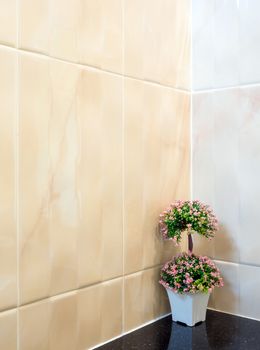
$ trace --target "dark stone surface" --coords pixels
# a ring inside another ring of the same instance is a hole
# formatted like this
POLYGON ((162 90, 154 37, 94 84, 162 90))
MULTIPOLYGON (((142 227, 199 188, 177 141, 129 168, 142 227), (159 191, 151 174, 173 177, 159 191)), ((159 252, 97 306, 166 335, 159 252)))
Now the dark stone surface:
POLYGON ((189 327, 171 321, 171 317, 169 316, 124 336, 97 349, 101 350, 183 350, 204 350, 208 349, 235 350, 260 350, 260 322, 209 310, 208 309, 206 322, 199 324, 194 327, 189 327))

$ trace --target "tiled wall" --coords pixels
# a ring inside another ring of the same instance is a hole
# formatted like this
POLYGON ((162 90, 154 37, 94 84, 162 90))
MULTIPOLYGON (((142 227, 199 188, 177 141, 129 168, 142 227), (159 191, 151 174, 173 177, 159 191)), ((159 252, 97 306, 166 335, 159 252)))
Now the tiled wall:
POLYGON ((0 0, 0 194, 0 349, 7 350, 84 350, 110 339, 168 312, 168 305, 163 288, 157 284, 160 264, 176 251, 169 245, 163 245, 157 233, 157 219, 160 212, 168 202, 175 198, 188 198, 190 193, 189 149, 190 109, 190 0, 99 0, 32 0, 0 0))
POLYGON ((192 5, 192 37, 192 89, 193 158, 192 171, 193 186, 192 195, 212 204, 221 222, 221 230, 211 244, 196 241, 196 249, 213 257, 217 262, 225 278, 225 287, 216 291, 211 300, 211 305, 216 309, 252 318, 260 319, 259 291, 260 285, 260 258, 259 217, 260 189, 259 185, 260 171, 260 32, 259 22, 260 3, 256 0, 195 0, 192 5))

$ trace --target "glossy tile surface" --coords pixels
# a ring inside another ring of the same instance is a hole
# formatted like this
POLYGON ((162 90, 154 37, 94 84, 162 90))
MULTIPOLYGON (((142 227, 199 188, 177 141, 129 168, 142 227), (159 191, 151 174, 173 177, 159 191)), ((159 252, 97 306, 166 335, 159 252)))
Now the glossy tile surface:
POLYGON ((242 350, 250 350, 259 349, 260 333, 260 323, 256 321, 209 310, 208 309, 206 322, 192 328, 181 325, 171 321, 171 316, 167 317, 132 333, 126 335, 110 343, 106 344, 98 349, 103 350, 128 350, 135 349, 146 350, 150 349, 171 350, 205 350, 209 349, 242 350))
POLYGON ((33 1, 29 0, 21 0, 19 3, 19 36, 18 47, 20 48, 43 53, 48 54, 49 50, 48 35, 50 30, 49 27, 49 2, 42 0, 37 0, 33 1))
MULTIPOLYGON (((234 314, 239 314, 246 317, 246 314, 240 312, 240 305, 243 301, 243 297, 241 297, 240 292, 240 286, 239 288, 241 278, 240 271, 240 265, 226 262, 215 261, 216 264, 220 270, 224 281, 224 287, 220 288, 215 288, 213 294, 213 307, 218 310, 234 314)), ((247 284, 245 278, 242 282, 247 284)))
POLYGON ((123 315, 122 302, 123 295, 122 294, 122 279, 116 279, 111 281, 110 281, 81 290, 78 293, 78 322, 79 326, 78 333, 78 342, 77 349, 84 350, 122 334, 122 319, 123 315))
POLYGON ((79 58, 80 62, 111 71, 122 73, 123 55, 123 28, 122 9, 124 4, 124 0, 104 0, 98 1, 86 0, 80 2, 79 13, 79 31, 78 36, 79 58))
POLYGON ((259 64, 260 54, 260 43, 259 45, 260 32, 257 15, 260 9, 260 5, 258 1, 238 0, 197 0, 193 1, 192 12, 192 32, 193 62, 192 66, 193 84, 194 89, 216 88, 241 84, 246 84, 259 82, 260 76, 259 64))
POLYGON ((77 348, 77 315, 77 292, 75 291, 70 294, 55 298, 51 302, 51 316, 50 329, 49 346, 50 350, 68 350, 77 348))
POLYGON ((118 335, 122 332, 122 279, 116 279, 114 280, 69 293, 25 306, 20 309, 19 321, 20 349, 23 350, 85 350, 97 344, 108 340, 118 335), (41 322, 39 322, 39 315, 41 315, 41 322), (111 315, 113 315, 113 322, 111 322, 111 315))
POLYGON ((125 85, 125 167, 125 270, 127 274, 149 267, 157 265, 168 259, 178 251, 171 242, 163 242, 158 232, 158 216, 165 207, 175 199, 180 198, 189 198, 189 131, 190 99, 188 94, 176 92, 170 89, 148 84, 127 78, 125 85))
POLYGON ((193 51, 193 62, 192 66, 193 84, 193 88, 198 89, 227 86, 237 84, 239 80, 238 52, 239 48, 239 11, 236 0, 227 1, 225 0, 200 0, 198 1, 193 1, 192 12, 192 31, 193 39, 192 43, 193 51))
POLYGON ((80 210, 81 225, 79 233, 78 250, 78 274, 79 285, 83 286, 120 276, 122 272, 123 251, 122 246, 123 239, 122 230, 122 104, 122 83, 121 78, 101 73, 82 71, 81 87, 78 91, 78 117, 80 121, 81 139, 81 148, 79 156, 80 165, 77 174, 77 182, 81 205, 80 210))
POLYGON ((0 0, 0 44, 2 44, 12 46, 16 46, 17 28, 17 18, 16 14, 17 8, 17 1, 15 0, 0 0))
POLYGON ((166 0, 162 1, 158 0, 151 1, 147 0, 125 0, 124 9, 125 53, 125 74, 134 77, 141 79, 159 82, 163 84, 181 88, 189 89, 190 85, 190 12, 191 0, 166 0))
POLYGON ((21 92, 20 115, 20 221, 21 225, 20 246, 20 257, 21 269, 20 278, 22 303, 35 300, 121 275, 122 271, 122 133, 121 79, 110 75, 79 69, 73 65, 40 58, 32 58, 24 54, 20 61, 20 78, 21 92), (66 86, 63 82, 66 74, 66 86))
POLYGON ((260 267, 257 266, 241 265, 239 267, 239 278, 240 298, 239 313, 247 317, 251 317, 256 319, 260 319, 260 309, 258 301, 259 299, 258 293, 259 283, 259 275, 260 267))
POLYGON ((48 130, 51 108, 51 86, 48 65, 48 61, 44 59, 31 58, 23 55, 20 59, 20 87, 21 91, 20 102, 20 118, 19 122, 20 138, 19 146, 20 160, 20 169, 19 188, 20 192, 19 201, 20 210, 19 214, 20 230, 20 291, 21 303, 27 302, 45 297, 49 295, 51 275, 50 237, 49 216, 49 163, 48 130))
POLYGON ((124 311, 125 319, 124 321, 125 327, 124 331, 128 331, 134 328, 138 327, 138 325, 145 323, 165 314, 169 312, 169 304, 165 290, 158 282, 160 274, 160 268, 152 268, 125 277, 125 288, 124 311))
POLYGON ((255 0, 251 1, 245 0, 239 0, 239 8, 240 34, 240 52, 242 52, 240 63, 240 81, 245 84, 250 83, 255 83, 260 81, 260 71, 259 67, 260 55, 260 31, 258 23, 258 14, 260 10, 260 3, 255 0))
POLYGON ((16 213, 15 180, 15 152, 16 142, 15 138, 16 128, 16 86, 15 88, 16 79, 15 75, 16 69, 16 54, 8 50, 0 49, 0 77, 0 104, 1 108, 0 119, 0 166, 1 170, 0 179, 0 191, 1 195, 0 210, 0 301, 0 309, 4 309, 16 306, 17 296, 17 279, 16 246, 17 242, 16 237, 16 213))
POLYGON ((19 16, 20 20, 20 34, 19 47, 26 50, 39 52, 70 61, 82 63, 111 71, 122 72, 122 39, 123 35, 122 26, 122 0, 107 0, 95 1, 87 0, 83 1, 77 0, 56 0, 49 2, 42 0, 38 0, 31 2, 31 0, 21 0, 19 16))
POLYGON ((49 349, 50 341, 50 333, 51 311, 51 304, 48 299, 36 303, 21 307, 19 310, 19 345, 21 350, 35 350, 33 349, 45 350, 49 349), (39 320, 39 314, 40 316, 40 323, 39 320))
POLYGON ((0 313, 0 348, 4 350, 17 350, 17 315, 16 310, 11 310, 4 312, 0 313))
POLYGON ((260 263, 257 245, 259 237, 255 228, 258 222, 257 205, 259 201, 258 179, 259 171, 259 134, 260 126, 259 122, 260 108, 259 100, 260 94, 259 86, 250 88, 239 88, 220 91, 195 94, 193 98, 193 197, 200 198, 212 205, 220 220, 221 228, 214 240, 214 248, 211 252, 214 257, 221 260, 254 264, 260 263))
MULTIPOLYGON (((238 243, 240 226, 239 223, 239 198, 237 194, 239 191, 237 167, 239 159, 238 151, 239 127, 239 117, 237 116, 239 99, 239 90, 222 91, 213 93, 198 94, 193 97, 193 123, 194 127, 193 136, 193 197, 198 198, 212 205, 217 215, 220 219, 220 230, 214 239, 214 249, 213 256, 222 260, 233 261, 239 261, 239 252, 238 243), (232 206, 228 205, 232 200, 232 206)), ((208 247, 213 246, 204 240, 208 247)))

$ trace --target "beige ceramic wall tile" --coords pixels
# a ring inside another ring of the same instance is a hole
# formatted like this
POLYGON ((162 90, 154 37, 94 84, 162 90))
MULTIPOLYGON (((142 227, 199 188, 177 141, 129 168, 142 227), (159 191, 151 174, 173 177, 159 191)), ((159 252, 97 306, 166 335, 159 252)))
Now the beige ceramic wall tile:
POLYGON ((0 348, 4 350, 16 350, 17 342, 17 315, 16 310, 10 310, 12 311, 8 311, 0 313, 0 348))
POLYGON ((21 0, 20 9, 20 41, 19 46, 28 50, 47 53, 52 56, 97 67, 104 69, 118 72, 122 72, 122 0, 101 0, 97 1, 87 0, 55 0, 51 1, 39 0, 21 0))
POLYGON ((125 86, 125 213, 125 270, 127 274, 160 264, 176 253, 177 249, 171 242, 163 242, 158 232, 158 219, 160 212, 174 200, 189 198, 189 95, 184 93, 177 93, 171 89, 137 81, 127 78, 125 86))
POLYGON ((21 198, 20 202, 21 242, 21 299, 23 303, 77 288, 77 253, 78 233, 80 228, 78 191, 77 184, 77 163, 80 148, 79 123, 76 112, 76 95, 80 71, 72 65, 36 58, 25 55, 21 57, 21 92, 20 125, 21 136, 20 151, 20 188, 21 198), (66 84, 63 83, 66 75, 66 84))
POLYGON ((49 208, 49 122, 51 110, 50 78, 48 60, 40 59, 21 55, 20 64, 20 148, 20 182, 19 180, 20 192, 20 283, 21 303, 25 303, 37 299, 45 297, 49 294, 51 271, 49 208))
POLYGON ((78 162, 81 148, 80 125, 76 108, 76 97, 80 79, 80 70, 72 65, 64 63, 51 61, 49 65, 51 85, 51 95, 52 107, 48 125, 49 152, 49 186, 50 236, 51 262, 52 266, 51 275, 51 285, 50 294, 54 295, 69 290, 77 288, 77 277, 78 259, 77 255, 78 233, 80 229, 80 202, 79 197, 80 189, 77 185, 78 162), (67 81, 64 85, 64 79, 67 81))
POLYGON ((219 269, 224 280, 224 287, 220 288, 214 288, 214 307, 215 309, 234 314, 238 314, 239 312, 240 297, 239 278, 239 265, 226 262, 220 262, 216 262, 219 269))
POLYGON ((20 350, 49 350, 50 329, 51 311, 51 307, 48 299, 41 302, 30 304, 19 309, 19 342, 20 350))
POLYGON ((54 297, 43 301, 25 306, 20 309, 20 326, 19 330, 20 346, 20 350, 72 350, 77 349, 77 292, 71 292, 73 293, 64 294, 58 297, 54 297))
POLYGON ((158 0, 126 0, 124 8, 125 14, 125 74, 143 79, 155 81, 175 87, 188 89, 190 85, 190 0, 166 0, 162 1, 158 0))
POLYGON ((21 350, 72 350, 77 349, 77 292, 71 292, 73 293, 63 294, 63 295, 25 306, 20 309, 19 335, 20 347, 21 350))
POLYGON ((77 61, 79 56, 78 47, 78 27, 80 11, 80 0, 54 0, 50 1, 42 0, 21 0, 19 7, 19 41, 18 46, 24 49, 43 53, 68 60, 77 61))
POLYGON ((20 350, 84 350, 110 339, 122 333, 122 279, 117 279, 112 281, 107 282, 76 291, 67 293, 38 302, 27 305, 20 308, 19 336, 20 350))
POLYGON ((50 331, 49 350, 68 350, 77 349, 77 291, 69 294, 54 298, 51 301, 51 318, 50 331))
POLYGON ((165 314, 169 312, 169 305, 165 289, 158 283, 160 274, 160 268, 157 267, 133 274, 125 277, 125 300, 124 304, 125 310, 124 309, 125 319, 125 327, 124 331, 128 331, 134 328, 165 314))
POLYGON ((49 1, 41 0, 21 0, 19 3, 19 35, 18 46, 22 48, 27 50, 45 53, 49 53, 49 42, 48 33, 50 32, 49 27, 49 1))
POLYGON ((122 127, 121 95, 122 87, 121 79, 105 74, 87 71, 81 72, 73 65, 40 58, 33 58, 24 54, 21 58, 21 96, 20 119, 21 140, 20 145, 20 188, 21 198, 20 202, 21 240, 20 248, 21 260, 21 299, 23 303, 77 288, 78 284, 85 285, 120 275, 122 271, 122 127), (63 83, 66 75, 66 84, 63 83))
POLYGON ((0 43, 9 45, 14 46, 16 45, 16 25, 17 27, 16 18, 16 0, 0 0, 0 43))
POLYGON ((0 191, 1 195, 0 210, 0 300, 0 309, 8 308, 12 306, 16 305, 16 226, 15 199, 15 113, 16 107, 15 86, 16 54, 6 50, 0 50, 0 104, 1 108, 0 121, 0 166, 1 170, 0 177, 0 191))
POLYGON ((46 36, 48 37, 49 51, 48 53, 52 56, 61 58, 67 60, 74 61, 78 61, 78 46, 79 44, 78 31, 80 16, 80 12, 79 14, 81 0, 53 0, 48 3, 49 18, 48 16, 49 24, 48 31, 46 31, 46 36))
POLYGON ((79 239, 79 285, 81 286, 122 275, 122 95, 122 83, 121 79, 108 74, 93 72, 85 70, 82 74, 82 80, 78 95, 78 113, 81 123, 81 137, 82 147, 79 161, 78 184, 80 191, 81 215, 81 227, 79 239))
POLYGON ((118 72, 122 72, 122 40, 123 36, 122 19, 122 12, 123 0, 100 0, 96 1, 90 0, 81 1, 79 21, 79 29, 78 44, 80 56, 80 63, 89 64, 100 68, 118 72))
POLYGON ((121 334, 122 332, 122 279, 118 279, 107 282, 90 287, 80 291, 78 295, 78 322, 79 326, 78 335, 78 350, 84 350, 110 339, 121 334))

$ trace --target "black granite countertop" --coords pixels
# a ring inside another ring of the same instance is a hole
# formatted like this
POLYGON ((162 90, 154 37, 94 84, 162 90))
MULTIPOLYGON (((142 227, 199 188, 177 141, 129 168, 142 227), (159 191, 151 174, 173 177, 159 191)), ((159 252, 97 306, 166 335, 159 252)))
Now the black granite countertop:
POLYGON ((98 348, 100 350, 191 350, 203 350, 210 349, 233 350, 260 350, 260 322, 227 314, 219 312, 207 310, 207 321, 193 327, 189 327, 171 321, 171 317, 169 316, 122 337, 98 348))

